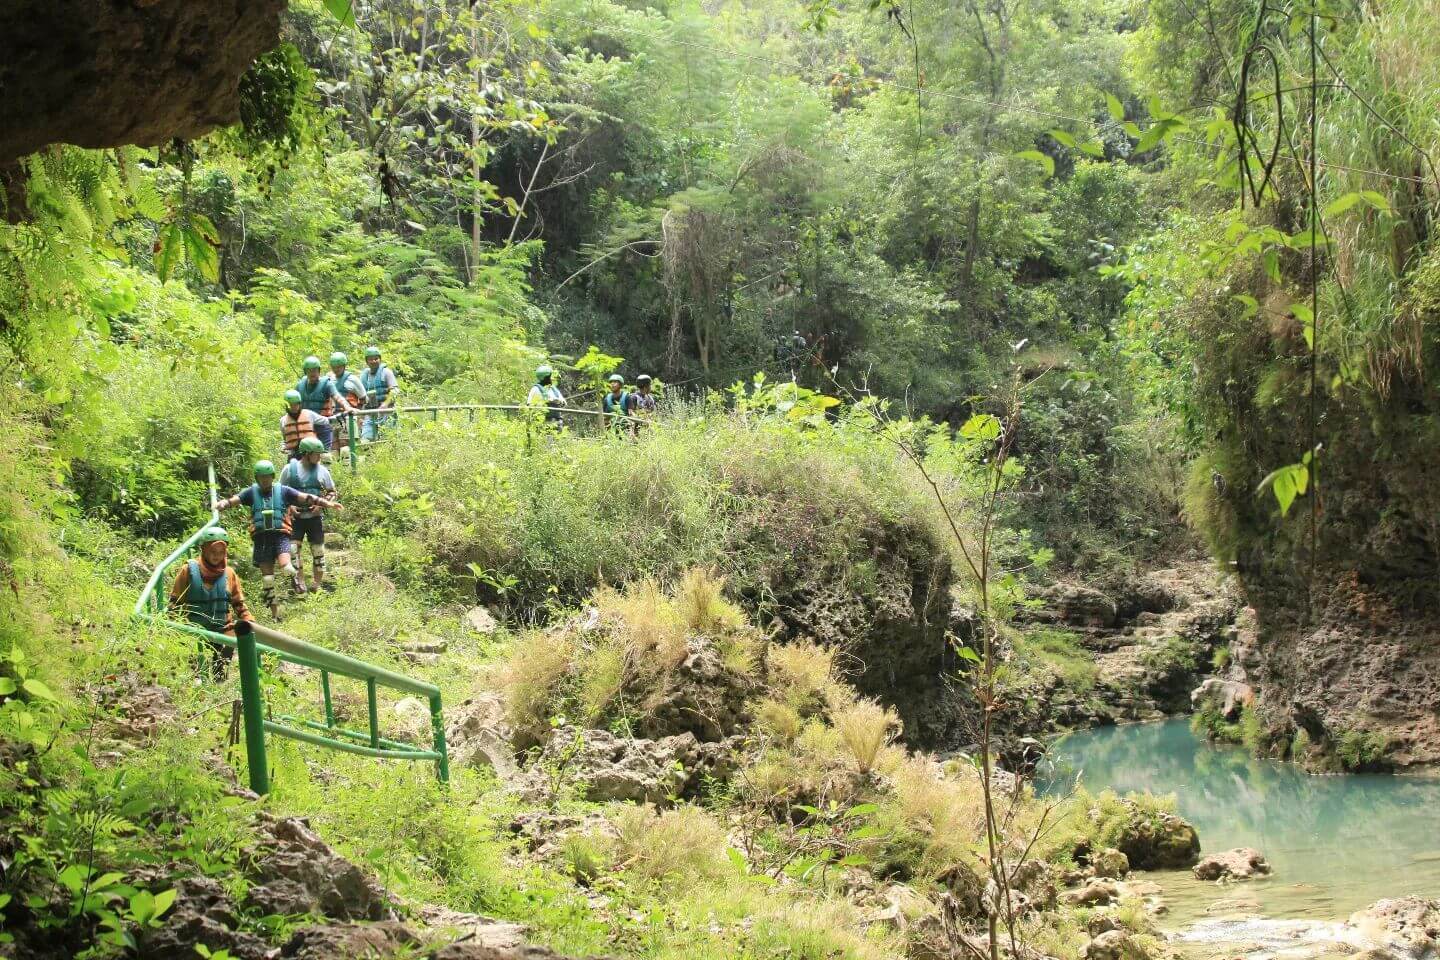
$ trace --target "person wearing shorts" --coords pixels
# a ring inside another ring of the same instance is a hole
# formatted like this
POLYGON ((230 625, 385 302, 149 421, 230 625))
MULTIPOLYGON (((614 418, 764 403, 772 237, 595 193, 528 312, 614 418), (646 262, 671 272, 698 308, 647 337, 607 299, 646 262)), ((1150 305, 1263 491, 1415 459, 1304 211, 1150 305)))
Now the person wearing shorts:
POLYGON ((291 559, 291 508, 339 508, 334 500, 319 498, 276 482, 276 469, 270 460, 260 460, 254 466, 255 483, 239 493, 220 501, 216 508, 222 511, 238 505, 248 506, 251 512, 252 560, 262 573, 262 599, 274 618, 279 618, 279 605, 275 587, 275 568, 278 564, 283 572, 291 577, 291 583, 297 593, 304 593, 304 584, 291 559))
MULTIPOLYGON (((307 438, 300 442, 301 459, 291 462, 281 471, 280 482, 310 495, 317 501, 324 499, 335 499, 336 487, 331 473, 321 461, 324 451, 323 446, 317 438, 307 438)), ((304 570, 298 552, 307 541, 310 545, 312 560, 313 590, 334 590, 332 583, 326 579, 325 534, 322 511, 319 507, 307 508, 295 506, 291 520, 291 543, 297 568, 304 570)))

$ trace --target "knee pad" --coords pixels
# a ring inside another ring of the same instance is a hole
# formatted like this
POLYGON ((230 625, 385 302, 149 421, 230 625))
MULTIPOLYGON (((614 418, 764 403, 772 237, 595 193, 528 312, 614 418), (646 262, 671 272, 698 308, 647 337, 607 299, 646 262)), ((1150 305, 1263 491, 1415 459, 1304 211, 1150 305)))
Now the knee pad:
POLYGON ((313 566, 318 570, 324 570, 326 566, 325 548, 321 545, 312 547, 312 558, 313 566))
POLYGON ((262 578, 262 594, 267 601, 272 600, 275 594, 275 577, 272 575, 264 575, 262 578))
MULTIPOLYGON (((282 571, 289 576, 294 576, 297 572, 293 560, 287 559, 286 563, 282 566, 282 571)), ((266 578, 273 581, 273 577, 271 578, 266 578)))

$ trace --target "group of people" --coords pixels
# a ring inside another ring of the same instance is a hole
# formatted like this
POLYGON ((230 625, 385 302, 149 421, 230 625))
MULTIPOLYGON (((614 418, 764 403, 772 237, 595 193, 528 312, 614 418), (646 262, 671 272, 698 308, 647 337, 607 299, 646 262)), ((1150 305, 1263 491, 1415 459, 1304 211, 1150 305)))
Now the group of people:
MULTIPOLYGON (((600 407, 601 417, 610 428, 621 434, 634 435, 643 421, 654 415, 658 401, 653 391, 653 379, 648 373, 637 376, 634 391, 626 389, 624 377, 617 373, 608 376, 608 390, 601 396, 600 407)), ((543 364, 535 369, 535 383, 531 388, 527 397, 527 404, 536 407, 548 407, 547 420, 562 424, 566 400, 555 382, 554 370, 548 365, 543 364)))
MULTIPOLYGON (((347 357, 338 351, 330 356, 330 374, 324 377, 318 357, 305 357, 302 378, 285 394, 286 411, 280 422, 283 449, 289 461, 280 470, 271 460, 259 460, 253 467, 253 484, 217 502, 218 512, 240 506, 247 507, 252 544, 252 561, 262 573, 262 603, 278 619, 277 571, 289 580, 294 595, 334 589, 326 574, 324 511, 341 509, 335 480, 325 463, 332 451, 344 453, 348 446, 348 432, 335 430, 332 423, 362 411, 388 409, 399 390, 395 375, 384 365, 378 347, 365 349, 366 369, 359 377, 347 370, 347 357), (308 585, 299 558, 300 548, 309 543, 312 579, 308 585)), ((252 628, 254 622, 239 577, 229 562, 229 533, 219 526, 207 528, 198 539, 199 555, 181 567, 170 588, 170 607, 199 628, 233 637, 252 628)), ((627 390, 623 376, 613 374, 600 404, 601 417, 619 433, 631 435, 657 409, 652 376, 638 376, 634 390, 627 390)), ((549 365, 538 366, 527 404, 548 409, 547 418, 559 420, 566 403, 549 365)), ((210 670, 218 676, 232 654, 232 646, 211 642, 210 670)), ((377 440, 387 414, 363 415, 362 442, 377 440)))
POLYGON ((361 442, 371 442, 379 438, 381 428, 393 418, 388 414, 358 414, 363 411, 384 409, 393 404, 400 389, 395 374, 383 362, 380 348, 372 346, 365 350, 366 368, 359 376, 348 370, 348 357, 342 352, 334 352, 329 359, 330 373, 325 375, 318 356, 307 356, 302 363, 302 378, 285 395, 285 412, 280 421, 282 445, 287 457, 292 460, 300 458, 299 445, 307 437, 318 438, 326 451, 347 452, 349 444, 349 431, 335 429, 334 424, 352 416, 361 415, 361 442))

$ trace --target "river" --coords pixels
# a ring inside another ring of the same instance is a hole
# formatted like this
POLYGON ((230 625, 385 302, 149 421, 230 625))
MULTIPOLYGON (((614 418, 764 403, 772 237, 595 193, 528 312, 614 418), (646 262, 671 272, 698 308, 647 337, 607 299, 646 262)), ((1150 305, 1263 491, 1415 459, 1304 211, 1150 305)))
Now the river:
POLYGON ((1170 911, 1161 924, 1171 931, 1197 930, 1212 942, 1233 942, 1236 938, 1204 935, 1241 916, 1274 920, 1338 921, 1381 898, 1414 894, 1440 898, 1440 779, 1382 775, 1310 776, 1295 765, 1255 759, 1240 747, 1210 745, 1192 733, 1185 718, 1157 722, 1086 730, 1065 736, 1052 747, 1050 768, 1041 787, 1048 792, 1067 790, 1077 777, 1089 790, 1144 791, 1176 795, 1178 811, 1195 825, 1207 853, 1245 845, 1262 851, 1274 869, 1270 878, 1222 887, 1196 880, 1186 871, 1162 872, 1151 877, 1162 885, 1170 911))

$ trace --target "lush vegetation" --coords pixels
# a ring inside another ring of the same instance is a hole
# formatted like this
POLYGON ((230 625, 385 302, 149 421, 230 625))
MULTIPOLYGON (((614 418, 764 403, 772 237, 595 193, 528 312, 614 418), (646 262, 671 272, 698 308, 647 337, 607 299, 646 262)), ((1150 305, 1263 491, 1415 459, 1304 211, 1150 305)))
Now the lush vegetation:
MULTIPOLYGON (((664 414, 632 440, 497 414, 410 425, 345 477, 338 593, 291 609, 286 628, 310 640, 445 681, 447 700, 501 688, 509 723, 538 746, 562 718, 620 734, 650 723, 655 693, 703 636, 743 684, 758 758, 748 777, 656 808, 596 805, 562 783, 535 805, 503 792, 489 773, 465 770, 446 794, 420 770, 278 747, 274 810, 312 814, 326 836, 403 898, 523 920, 559 949, 647 956, 854 957, 905 956, 904 924, 879 929, 841 888, 845 866, 912 883, 921 899, 989 867, 982 778, 902 750, 896 714, 845 682, 856 673, 820 644, 770 645, 767 631, 814 596, 871 597, 901 559, 982 612, 1010 654, 999 689, 1037 675, 1085 695, 1097 684, 1094 663, 1072 634, 1002 624, 1047 566, 1116 571, 1183 541, 1179 512, 1293 621, 1327 567, 1397 586, 1397 603, 1424 605, 1436 582, 1434 336, 1440 265, 1432 240, 1439 51, 1427 4, 1402 0, 1383 14, 1216 3, 1202 22, 1185 2, 942 2, 524 3, 292 0, 278 46, 244 77, 242 123, 194 141, 96 151, 57 145, 20 161, 0 237, 0 700, 1 926, 81 955, 119 954, 163 920, 172 892, 147 869, 184 864, 239 888, 259 804, 226 788, 228 689, 194 684, 189 641, 127 617, 149 568, 204 517, 207 464, 232 492, 276 446, 280 399, 304 356, 380 345, 411 396, 435 402, 518 402, 537 363, 553 363, 582 407, 613 368, 663 381, 664 414), (614 827, 568 835, 556 858, 518 849, 505 824, 541 808, 614 827), (507 625, 483 638, 461 628, 459 614, 482 601, 507 625), (586 639, 550 629, 591 603, 605 630, 586 639), (162 735, 135 726, 137 691, 155 685, 162 735), (1363 508, 1325 512, 1316 491, 1350 489, 1363 508), (443 667, 405 658, 419 643, 445 646, 443 667), (983 576, 965 544, 986 540, 983 576)), ((1200 715, 1205 733, 1369 769, 1384 761, 1385 735, 1356 728, 1317 745, 1248 708, 1238 723, 1200 715)), ((1133 806, 1081 797, 1035 852, 1058 868, 1117 839, 1133 806)), ((1075 953, 1078 914, 1029 917, 1025 935, 1059 957, 1075 953)), ((1197 649, 1177 640, 1150 668, 1198 671, 1197 649)), ((274 671, 267 692, 278 705, 308 701, 300 680, 274 671)), ((243 926, 278 942, 299 919, 245 914, 243 926)), ((954 673, 974 676, 978 645, 954 636, 954 673)), ((1011 825, 1021 834, 1048 813, 1026 794, 1011 825)), ((231 557, 253 582, 240 536, 231 557)))

